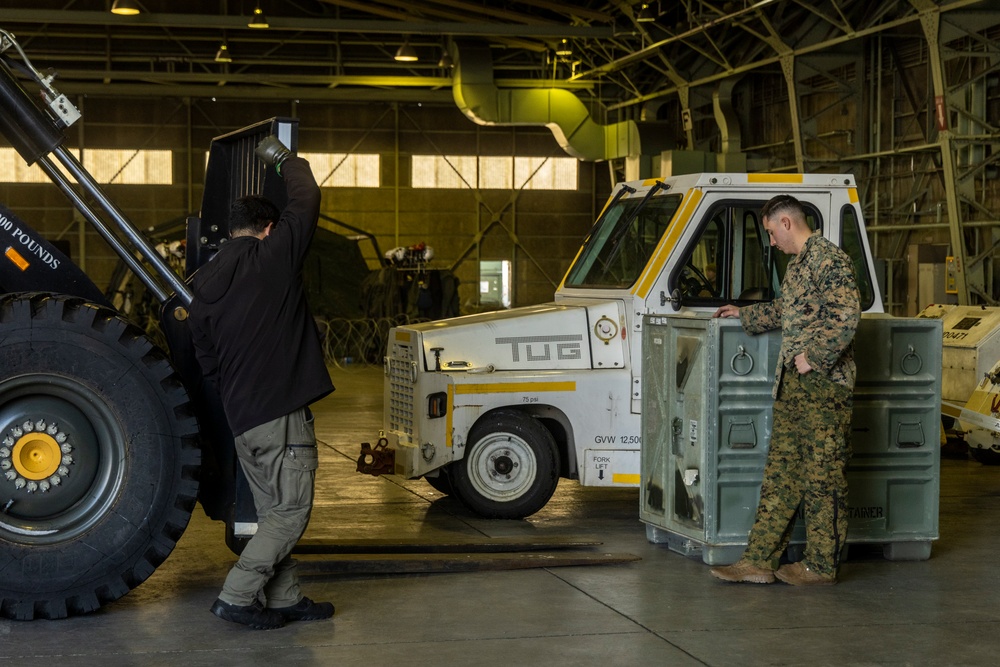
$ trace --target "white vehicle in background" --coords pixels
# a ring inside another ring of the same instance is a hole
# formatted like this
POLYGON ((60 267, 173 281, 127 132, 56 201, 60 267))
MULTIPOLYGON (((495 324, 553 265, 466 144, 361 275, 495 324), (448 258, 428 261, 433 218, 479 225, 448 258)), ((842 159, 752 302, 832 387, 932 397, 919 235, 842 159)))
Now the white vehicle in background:
POLYGON ((426 477, 435 488, 455 495, 473 511, 490 518, 523 518, 541 509, 550 498, 560 477, 579 480, 585 486, 639 486, 640 478, 642 367, 641 333, 643 315, 711 311, 725 303, 747 304, 774 298, 789 258, 772 249, 758 214, 763 204, 775 194, 792 194, 804 203, 812 226, 847 251, 855 263, 864 312, 883 312, 853 175, 751 174, 707 173, 618 184, 550 303, 394 328, 389 335, 385 365, 383 437, 374 449, 364 446, 358 469, 372 474, 393 473, 409 478, 426 477))

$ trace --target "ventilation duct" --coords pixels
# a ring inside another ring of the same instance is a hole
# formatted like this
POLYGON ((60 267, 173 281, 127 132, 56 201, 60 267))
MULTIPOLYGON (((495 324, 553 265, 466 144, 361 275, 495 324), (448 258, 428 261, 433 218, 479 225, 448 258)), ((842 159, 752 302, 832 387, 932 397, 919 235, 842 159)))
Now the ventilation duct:
POLYGON ((480 125, 544 125, 550 129, 561 147, 570 155, 586 161, 601 161, 640 155, 640 145, 637 125, 631 120, 605 125, 595 122, 583 102, 571 91, 552 88, 520 89, 498 88, 495 83, 490 48, 485 44, 462 42, 455 44, 455 65, 452 90, 456 104, 468 118, 480 125))

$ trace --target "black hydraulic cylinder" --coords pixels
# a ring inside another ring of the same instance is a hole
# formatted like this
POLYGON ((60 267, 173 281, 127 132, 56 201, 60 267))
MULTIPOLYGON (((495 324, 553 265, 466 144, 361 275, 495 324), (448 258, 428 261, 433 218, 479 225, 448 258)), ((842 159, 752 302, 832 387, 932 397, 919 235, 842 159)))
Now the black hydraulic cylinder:
POLYGON ((41 157, 50 153, 63 143, 65 137, 50 118, 38 106, 17 80, 4 59, 0 57, 0 132, 29 165, 33 164, 41 157))

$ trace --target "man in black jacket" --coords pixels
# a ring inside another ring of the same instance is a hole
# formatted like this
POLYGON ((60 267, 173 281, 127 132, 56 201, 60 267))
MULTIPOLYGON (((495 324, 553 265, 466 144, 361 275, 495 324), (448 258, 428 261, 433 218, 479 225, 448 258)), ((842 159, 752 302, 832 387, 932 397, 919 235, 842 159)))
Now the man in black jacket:
POLYGON ((320 192, 306 160, 292 155, 272 138, 267 140, 271 152, 258 150, 258 155, 280 172, 287 186, 288 202, 282 213, 268 200, 255 194, 235 201, 230 214, 230 238, 213 259, 195 274, 189 322, 196 354, 203 371, 220 393, 242 467, 253 493, 258 516, 258 528, 227 577, 222 592, 210 610, 220 618, 260 629, 280 628, 286 621, 330 618, 335 611, 331 602, 316 603, 301 595, 291 550, 306 529, 312 506, 317 452, 313 421, 308 405, 335 390, 326 368, 317 329, 307 304, 300 276, 304 258, 318 222, 320 192))

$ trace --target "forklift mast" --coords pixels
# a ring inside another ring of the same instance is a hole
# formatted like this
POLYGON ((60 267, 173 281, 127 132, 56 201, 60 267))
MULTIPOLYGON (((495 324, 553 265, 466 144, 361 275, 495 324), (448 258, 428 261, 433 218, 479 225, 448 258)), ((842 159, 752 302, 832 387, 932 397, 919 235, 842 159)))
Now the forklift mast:
MULTIPOLYGON (((158 300, 163 304, 173 292, 184 306, 190 305, 191 295, 186 286, 124 214, 110 199, 90 174, 64 146, 63 130, 79 119, 80 114, 68 99, 53 88, 51 81, 54 76, 44 76, 35 69, 12 35, 0 29, 0 132, 28 165, 37 164, 158 300), (19 82, 17 70, 40 87, 43 106, 38 105, 19 82), (9 55, 12 50, 21 55, 20 62, 9 55), (57 166, 58 162, 71 176, 65 175, 57 166)), ((0 276, 0 285, 6 285, 5 276, 17 270, 25 271, 8 254, 9 263, 3 263, 4 269, 0 276)), ((40 243, 40 236, 23 223, 17 227, 32 238, 32 247, 40 243)), ((62 293, 74 293, 70 288, 62 293)))

